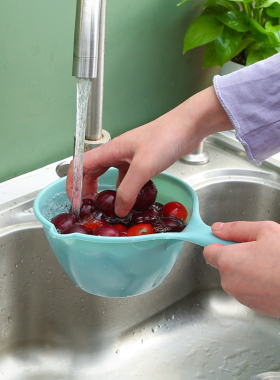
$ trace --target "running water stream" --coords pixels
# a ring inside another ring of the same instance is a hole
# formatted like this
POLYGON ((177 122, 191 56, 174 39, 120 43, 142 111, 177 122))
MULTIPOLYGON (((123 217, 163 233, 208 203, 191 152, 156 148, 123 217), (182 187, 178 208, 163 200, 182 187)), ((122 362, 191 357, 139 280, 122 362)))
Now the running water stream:
POLYGON ((91 80, 87 79, 77 78, 77 102, 76 125, 76 138, 75 142, 74 165, 74 177, 73 182, 72 205, 72 210, 75 215, 79 216, 82 197, 83 170, 83 160, 84 148, 85 134, 87 115, 87 110, 88 102, 91 86, 91 80))

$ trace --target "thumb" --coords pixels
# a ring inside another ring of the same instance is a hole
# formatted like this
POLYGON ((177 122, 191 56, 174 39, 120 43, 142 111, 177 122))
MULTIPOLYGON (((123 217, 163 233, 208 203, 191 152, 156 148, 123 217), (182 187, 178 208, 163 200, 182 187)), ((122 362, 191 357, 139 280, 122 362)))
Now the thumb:
POLYGON ((256 241, 262 229, 262 222, 235 221, 236 222, 222 223, 219 222, 212 225, 212 231, 214 235, 225 240, 230 240, 238 242, 247 242, 256 241))

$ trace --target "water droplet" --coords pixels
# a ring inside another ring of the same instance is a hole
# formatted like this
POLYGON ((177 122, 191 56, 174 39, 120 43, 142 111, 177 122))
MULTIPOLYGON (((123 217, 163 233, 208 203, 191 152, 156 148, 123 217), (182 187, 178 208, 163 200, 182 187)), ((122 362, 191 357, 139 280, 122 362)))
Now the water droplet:
POLYGON ((120 354, 120 350, 118 348, 116 351, 117 356, 118 355, 120 354))
POLYGON ((12 317, 10 315, 8 318, 8 322, 11 322, 12 321, 12 317))

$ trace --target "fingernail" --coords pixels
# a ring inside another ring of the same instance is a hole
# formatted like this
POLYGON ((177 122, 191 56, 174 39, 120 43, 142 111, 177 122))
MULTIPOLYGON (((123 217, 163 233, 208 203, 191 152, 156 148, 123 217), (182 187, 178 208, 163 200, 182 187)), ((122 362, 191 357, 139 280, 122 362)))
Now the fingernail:
POLYGON ((225 223, 218 222, 216 224, 215 222, 212 226, 212 230, 217 231, 221 230, 221 229, 224 224, 225 223))

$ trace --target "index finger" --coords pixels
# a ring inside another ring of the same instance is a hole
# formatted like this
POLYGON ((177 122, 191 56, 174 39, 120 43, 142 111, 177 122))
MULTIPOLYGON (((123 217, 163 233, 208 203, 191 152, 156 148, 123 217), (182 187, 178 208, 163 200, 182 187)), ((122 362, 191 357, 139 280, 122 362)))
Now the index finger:
MULTIPOLYGON (((89 176, 83 181, 83 186, 82 193, 83 195, 92 193, 97 191, 97 182, 99 177, 106 172, 113 162, 114 161, 111 155, 106 152, 107 146, 111 142, 107 142, 106 144, 94 149, 84 153, 83 158, 83 176, 89 176)), ((74 160, 72 160, 69 167, 66 182, 66 191, 68 196, 71 201, 72 199, 73 186, 74 174, 74 160)))
MULTIPOLYGON (((86 176, 84 172, 83 178, 82 195, 83 199, 85 197, 89 198, 93 195, 95 196, 97 191, 98 185, 98 181, 99 177, 96 172, 96 174, 87 174, 86 176)), ((66 183, 66 191, 67 195, 72 202, 73 189, 74 173, 74 160, 72 160, 70 164, 67 176, 66 183)), ((101 175, 105 173, 108 169, 109 168, 100 168, 99 175, 101 175)))

